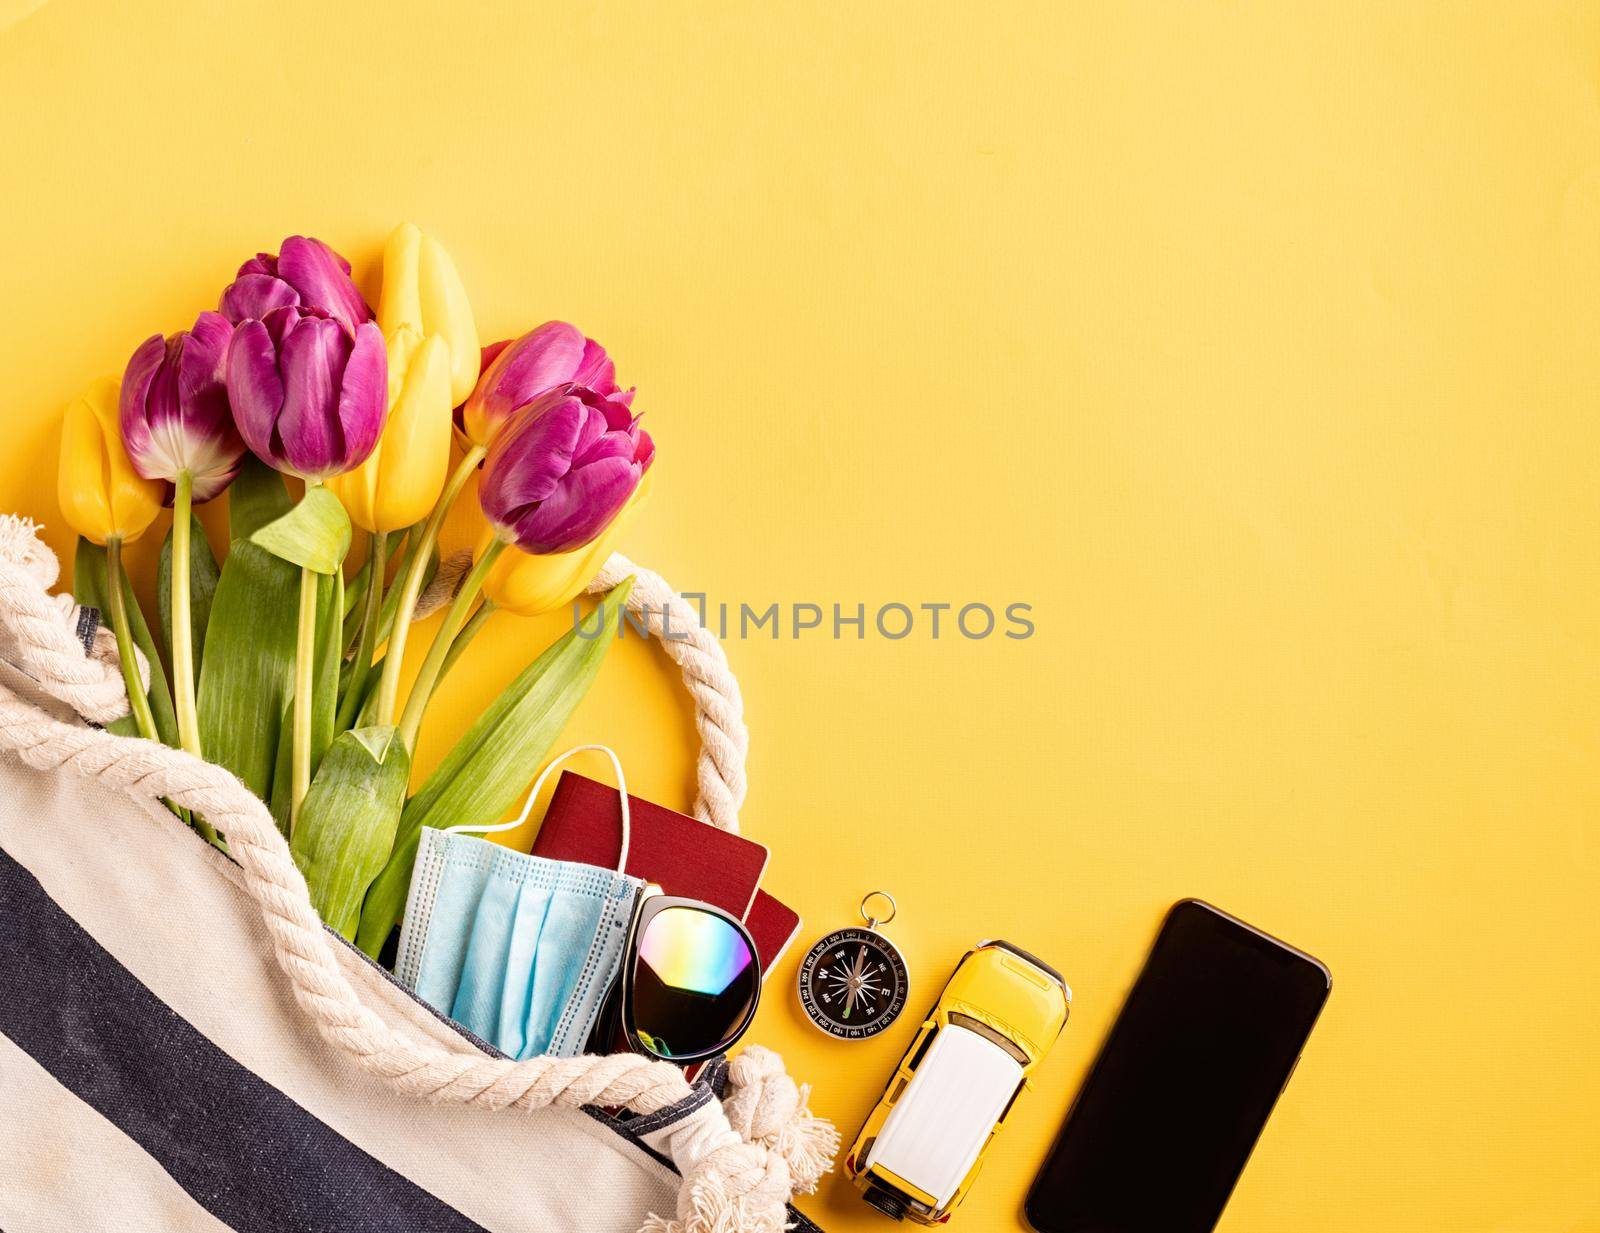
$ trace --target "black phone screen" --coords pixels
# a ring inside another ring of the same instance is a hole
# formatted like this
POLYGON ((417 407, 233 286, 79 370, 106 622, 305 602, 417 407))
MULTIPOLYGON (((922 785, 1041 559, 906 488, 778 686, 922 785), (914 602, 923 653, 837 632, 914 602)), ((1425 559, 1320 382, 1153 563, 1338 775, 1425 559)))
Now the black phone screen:
POLYGON ((1199 901, 1187 900, 1173 907, 1025 1203, 1026 1218, 1039 1233, 1206 1233, 1214 1227, 1330 990, 1330 974, 1319 962, 1199 901))

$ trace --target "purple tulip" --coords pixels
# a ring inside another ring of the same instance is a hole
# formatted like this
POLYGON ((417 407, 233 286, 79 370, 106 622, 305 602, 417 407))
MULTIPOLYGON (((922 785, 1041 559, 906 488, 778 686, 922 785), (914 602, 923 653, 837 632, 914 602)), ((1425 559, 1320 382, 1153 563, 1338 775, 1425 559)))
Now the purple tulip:
POLYGON ((499 536, 532 554, 553 554, 577 549, 597 537, 623 508, 654 459, 654 446, 622 396, 571 385, 552 391, 524 409, 509 422, 489 449, 478 492, 483 511, 499 536))
POLYGON ((461 426, 470 442, 486 447, 516 412, 552 389, 574 383, 629 405, 633 391, 619 394, 615 378, 615 367, 602 346, 568 323, 558 321, 545 323, 511 342, 495 344, 484 349, 486 369, 462 410, 461 426))
POLYGON ((387 363, 384 338, 374 322, 359 324, 353 334, 320 310, 292 306, 274 309, 262 320, 248 320, 236 328, 227 359, 227 386, 239 432, 251 450, 275 469, 315 482, 351 469, 365 461, 381 435, 387 408, 387 363))
POLYGON ((237 473, 245 448, 235 428, 224 381, 224 360, 234 328, 218 313, 201 312, 192 329, 169 336, 153 335, 138 347, 125 369, 119 403, 121 435, 133 466, 143 478, 172 481, 185 470, 193 477, 193 502, 206 502, 225 490, 237 473))
POLYGON ((373 319, 372 312, 351 279, 349 263, 321 240, 293 235, 283 242, 279 255, 261 253, 241 265, 235 279, 223 292, 219 306, 222 314, 235 324, 251 319, 261 320, 278 308, 296 306, 321 310, 353 332, 361 324, 373 319))

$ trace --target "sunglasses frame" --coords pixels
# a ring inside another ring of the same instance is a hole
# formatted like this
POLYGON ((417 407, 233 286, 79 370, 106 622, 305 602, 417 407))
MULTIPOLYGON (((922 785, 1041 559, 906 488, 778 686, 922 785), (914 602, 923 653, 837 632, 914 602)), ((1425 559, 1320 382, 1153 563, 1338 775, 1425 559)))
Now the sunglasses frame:
MULTIPOLYGON (((742 1038, 753 1020, 760 1002, 763 972, 760 956, 752 937, 742 921, 720 907, 697 900, 651 892, 648 886, 634 912, 623 954, 623 963, 599 1019, 605 1038, 611 1039, 619 1026, 631 1051, 659 1060, 686 1067, 722 1055, 742 1038), (748 948, 755 971, 754 991, 745 1015, 726 1040, 713 1048, 690 1055, 663 1057, 648 1047, 635 1030, 633 997, 635 972, 639 961, 638 944, 650 922, 662 912, 671 908, 684 908, 716 916, 736 928, 748 948)), ((601 1040, 600 1047, 603 1052, 607 1043, 601 1040)))

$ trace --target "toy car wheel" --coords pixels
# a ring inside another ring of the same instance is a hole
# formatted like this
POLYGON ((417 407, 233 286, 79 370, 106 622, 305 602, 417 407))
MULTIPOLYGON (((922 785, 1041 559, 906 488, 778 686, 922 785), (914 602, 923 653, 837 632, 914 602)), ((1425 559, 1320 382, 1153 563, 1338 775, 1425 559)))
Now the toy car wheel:
POLYGON ((900 1197, 873 1185, 864 1191, 863 1200, 883 1214, 897 1220, 903 1220, 907 1211, 905 1203, 900 1197))

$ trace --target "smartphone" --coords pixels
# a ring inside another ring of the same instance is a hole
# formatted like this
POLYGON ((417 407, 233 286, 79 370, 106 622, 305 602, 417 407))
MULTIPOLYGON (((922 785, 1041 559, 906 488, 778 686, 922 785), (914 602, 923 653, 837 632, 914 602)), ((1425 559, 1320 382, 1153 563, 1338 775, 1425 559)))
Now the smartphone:
POLYGON ((1213 1229, 1331 990, 1331 974, 1321 962, 1199 900, 1185 900, 1173 907, 1025 1202, 1025 1217, 1037 1233, 1208 1233, 1213 1229))

